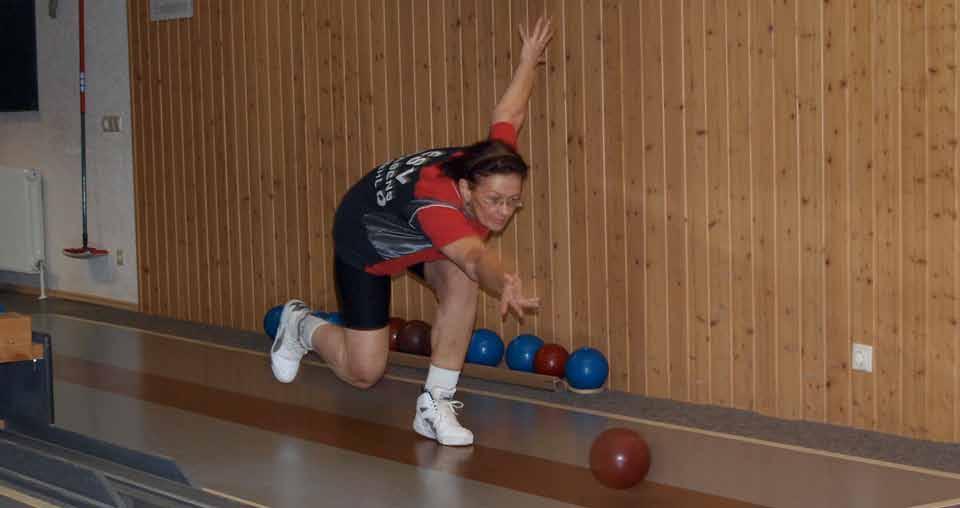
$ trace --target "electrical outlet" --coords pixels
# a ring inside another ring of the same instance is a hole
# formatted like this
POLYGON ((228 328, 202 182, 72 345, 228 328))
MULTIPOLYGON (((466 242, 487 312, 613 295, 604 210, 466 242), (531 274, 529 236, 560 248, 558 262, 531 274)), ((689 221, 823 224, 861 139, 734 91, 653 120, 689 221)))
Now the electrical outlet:
POLYGON ((868 372, 873 372, 873 350, 872 346, 854 343, 853 347, 852 366, 853 370, 868 372))
POLYGON ((116 251, 116 255, 117 265, 119 266, 123 266, 124 264, 124 253, 123 249, 117 249, 116 251))

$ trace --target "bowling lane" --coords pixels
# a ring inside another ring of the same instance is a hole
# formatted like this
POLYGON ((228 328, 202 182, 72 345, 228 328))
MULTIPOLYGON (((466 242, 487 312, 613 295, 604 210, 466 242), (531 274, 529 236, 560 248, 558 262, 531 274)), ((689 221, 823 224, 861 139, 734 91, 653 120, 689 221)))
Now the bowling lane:
MULTIPOLYGON (((518 506, 542 508, 560 508, 574 505, 460 477, 438 468, 419 467, 229 421, 58 380, 56 399, 59 423, 69 429, 136 449, 147 450, 174 458, 193 480, 201 486, 264 506, 281 507, 328 506, 356 506, 414 508, 433 506, 472 508, 518 506)), ((445 450, 446 455, 437 455, 437 447, 426 441, 418 441, 412 450, 421 462, 439 461, 451 466, 463 458, 461 450, 445 450)))
POLYGON ((221 347, 205 342, 78 320, 64 316, 38 315, 34 327, 54 334, 57 376, 64 382, 317 443, 562 502, 587 506, 743 506, 734 498, 765 506, 902 507, 955 496, 960 486, 956 476, 730 436, 527 400, 502 394, 461 391, 457 396, 466 403, 463 420, 476 432, 479 444, 458 456, 417 437, 408 429, 419 380, 385 379, 370 391, 355 390, 336 380, 326 368, 307 362, 296 382, 286 386, 272 380, 266 358, 261 353, 221 347), (592 438, 611 425, 638 429, 652 446, 653 464, 648 483, 621 493, 599 487, 584 466, 592 438))

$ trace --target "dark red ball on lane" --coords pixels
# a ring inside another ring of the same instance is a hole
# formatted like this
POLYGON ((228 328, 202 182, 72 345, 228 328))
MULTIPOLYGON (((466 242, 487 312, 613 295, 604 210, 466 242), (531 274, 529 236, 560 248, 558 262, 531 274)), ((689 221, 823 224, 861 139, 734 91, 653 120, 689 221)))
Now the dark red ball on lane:
POLYGON ((623 428, 611 428, 600 434, 593 442, 590 452, 590 467, 594 477, 602 484, 612 489, 627 489, 643 481, 649 471, 651 458, 648 445, 639 434, 634 431, 623 428))

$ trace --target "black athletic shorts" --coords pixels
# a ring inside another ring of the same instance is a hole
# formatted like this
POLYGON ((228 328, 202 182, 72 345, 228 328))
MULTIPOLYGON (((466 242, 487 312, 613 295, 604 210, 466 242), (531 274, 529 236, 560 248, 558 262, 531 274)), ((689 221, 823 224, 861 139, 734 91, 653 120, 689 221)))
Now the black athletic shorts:
MULTIPOLYGON (((335 256, 335 277, 339 300, 340 314, 346 328, 358 330, 373 330, 382 328, 387 326, 390 318, 391 277, 387 276, 374 275, 354 267, 335 256)), ((425 280, 424 263, 419 263, 408 268, 408 271, 425 280)))

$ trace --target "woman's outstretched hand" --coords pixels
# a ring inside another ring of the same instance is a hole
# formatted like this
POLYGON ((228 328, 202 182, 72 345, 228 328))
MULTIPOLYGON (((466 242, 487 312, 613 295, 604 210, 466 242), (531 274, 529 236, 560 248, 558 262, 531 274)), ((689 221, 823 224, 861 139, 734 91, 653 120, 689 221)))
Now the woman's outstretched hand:
POLYGON ((504 279, 500 302, 500 312, 502 317, 511 311, 515 313, 518 318, 522 320, 525 313, 535 311, 540 308, 540 298, 530 298, 524 297, 522 290, 522 282, 519 276, 514 274, 506 273, 504 279))
POLYGON ((520 37, 523 43, 521 51, 521 59, 527 61, 538 63, 544 61, 543 53, 553 36, 552 20, 541 16, 537 21, 531 33, 528 29, 522 25, 519 26, 520 37))

